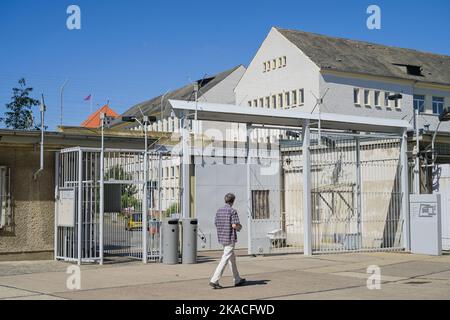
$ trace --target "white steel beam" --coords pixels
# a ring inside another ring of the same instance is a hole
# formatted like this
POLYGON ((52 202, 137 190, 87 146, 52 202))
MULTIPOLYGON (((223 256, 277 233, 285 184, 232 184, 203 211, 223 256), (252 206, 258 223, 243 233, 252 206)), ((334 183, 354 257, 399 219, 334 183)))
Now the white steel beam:
POLYGON ((411 251, 410 236, 410 213, 409 202, 410 204, 409 196, 410 198, 409 189, 409 169, 407 151, 407 131, 405 130, 402 136, 401 145, 400 157, 401 163, 401 179, 402 201, 402 217, 404 222, 403 225, 403 245, 406 251, 411 251))

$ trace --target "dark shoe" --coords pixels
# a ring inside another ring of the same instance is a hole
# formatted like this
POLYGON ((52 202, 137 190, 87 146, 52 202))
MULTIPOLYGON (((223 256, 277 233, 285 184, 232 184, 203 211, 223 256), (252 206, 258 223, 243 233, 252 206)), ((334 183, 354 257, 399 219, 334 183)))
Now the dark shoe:
POLYGON ((242 278, 239 282, 235 284, 235 287, 241 286, 245 284, 246 283, 246 279, 242 278))
POLYGON ((222 287, 219 283, 215 283, 211 282, 208 284, 214 289, 222 289, 222 287))

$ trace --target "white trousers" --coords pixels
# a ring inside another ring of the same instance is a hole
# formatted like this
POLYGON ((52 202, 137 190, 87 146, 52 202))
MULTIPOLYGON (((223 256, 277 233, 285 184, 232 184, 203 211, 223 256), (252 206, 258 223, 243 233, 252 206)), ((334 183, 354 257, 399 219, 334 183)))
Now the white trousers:
POLYGON ((239 282, 241 280, 237 267, 236 263, 236 259, 234 251, 234 245, 224 246, 224 252, 220 262, 216 269, 214 274, 210 281, 213 283, 218 283, 218 282, 222 276, 224 271, 227 264, 229 264, 231 270, 233 275, 234 281, 235 284, 239 282))

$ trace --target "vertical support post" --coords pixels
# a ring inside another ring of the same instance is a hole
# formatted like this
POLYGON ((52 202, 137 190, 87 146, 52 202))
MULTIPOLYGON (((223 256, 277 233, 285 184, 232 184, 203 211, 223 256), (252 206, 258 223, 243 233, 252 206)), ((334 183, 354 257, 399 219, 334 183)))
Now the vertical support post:
POLYGON ((183 218, 190 218, 190 177, 189 170, 190 164, 189 143, 189 139, 188 122, 185 115, 182 119, 182 214, 183 218))
POLYGON ((160 224, 159 227, 159 260, 161 263, 162 259, 162 210, 162 202, 161 198, 162 190, 161 184, 162 180, 162 154, 163 153, 159 152, 158 157, 158 208, 160 224))
POLYGON ((252 236, 252 205, 251 182, 251 159, 252 159, 250 151, 250 136, 252 132, 252 128, 251 124, 247 124, 246 127, 246 166, 246 181, 247 203, 247 225, 248 233, 247 231, 248 243, 248 253, 252 255, 252 240, 251 242, 252 236))
POLYGON ((415 129, 416 147, 416 151, 417 153, 415 158, 414 175, 414 193, 416 194, 420 194, 420 157, 419 153, 420 149, 419 132, 420 134, 419 127, 419 110, 418 108, 414 111, 415 119, 415 129))
POLYGON ((409 169, 407 151, 407 130, 405 129, 402 135, 400 155, 401 167, 401 179, 402 201, 402 217, 404 222, 403 225, 403 244, 406 251, 411 251, 410 232, 410 221, 409 198, 409 169))
POLYGON ((148 248, 148 242, 147 244, 148 236, 148 188, 148 141, 147 137, 148 127, 148 116, 144 116, 143 122, 144 130, 145 149, 144 152, 144 164, 143 168, 144 172, 144 188, 143 192, 142 215, 142 230, 143 252, 142 257, 143 263, 147 263, 148 248))
POLYGON ((302 147, 303 161, 303 210, 304 240, 304 255, 312 255, 312 212, 311 189, 311 170, 310 147, 310 121, 305 119, 303 123, 302 138, 303 143, 302 147))
POLYGON ((82 191, 83 185, 82 187, 83 165, 83 152, 80 147, 78 154, 78 218, 77 241, 77 247, 78 265, 81 265, 82 261, 82 191))
POLYGON ((104 235, 103 231, 104 223, 104 113, 102 113, 100 117, 101 119, 101 143, 100 166, 100 179, 99 194, 100 192, 99 199, 99 253, 100 265, 103 265, 104 255, 104 235))
MULTIPOLYGON (((59 206, 55 205, 54 216, 54 260, 57 260, 58 252, 58 207, 59 206)), ((55 177, 54 181, 55 185, 55 203, 59 202, 58 201, 59 185, 59 152, 55 152, 55 177)))
POLYGON ((356 159, 356 180, 357 214, 357 224, 358 238, 359 250, 362 246, 362 183, 361 170, 360 147, 360 139, 359 137, 355 137, 356 147, 355 145, 356 159))

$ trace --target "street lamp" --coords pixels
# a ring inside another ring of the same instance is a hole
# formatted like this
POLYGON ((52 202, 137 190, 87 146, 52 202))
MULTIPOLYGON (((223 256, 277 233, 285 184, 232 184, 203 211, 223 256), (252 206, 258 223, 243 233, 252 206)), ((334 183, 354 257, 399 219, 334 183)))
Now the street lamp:
POLYGON ((148 201, 147 197, 148 189, 148 126, 152 122, 156 122, 156 117, 143 115, 142 122, 134 116, 123 116, 121 121, 128 122, 137 122, 143 128, 144 132, 145 145, 144 154, 144 188, 143 192, 142 213, 142 227, 143 237, 142 241, 143 253, 142 260, 143 258, 143 263, 147 263, 147 256, 148 252, 147 247, 147 233, 148 219, 147 215, 148 201))

